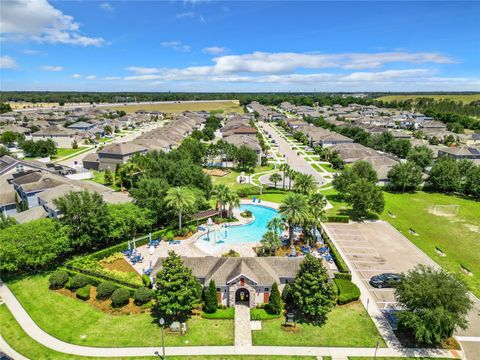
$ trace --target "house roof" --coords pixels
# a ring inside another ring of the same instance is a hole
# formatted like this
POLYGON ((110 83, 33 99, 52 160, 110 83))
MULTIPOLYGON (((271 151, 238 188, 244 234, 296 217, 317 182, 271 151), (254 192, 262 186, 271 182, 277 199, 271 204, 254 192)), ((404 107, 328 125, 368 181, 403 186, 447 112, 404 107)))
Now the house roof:
POLYGON ((39 131, 32 134, 32 136, 36 137, 37 136, 49 136, 53 135, 58 136, 68 136, 72 135, 76 133, 74 130, 68 129, 62 126, 54 125, 47 128, 39 130, 39 131))
POLYGON ((109 154, 128 155, 130 154, 142 152, 147 150, 147 148, 143 146, 136 144, 132 142, 126 142, 124 143, 116 143, 105 146, 105 147, 97 153, 102 154, 109 154))
POLYGON ((46 218, 48 215, 44 208, 40 206, 38 206, 29 209, 25 211, 17 213, 11 216, 20 224, 26 223, 30 221, 39 219, 44 218, 46 218))

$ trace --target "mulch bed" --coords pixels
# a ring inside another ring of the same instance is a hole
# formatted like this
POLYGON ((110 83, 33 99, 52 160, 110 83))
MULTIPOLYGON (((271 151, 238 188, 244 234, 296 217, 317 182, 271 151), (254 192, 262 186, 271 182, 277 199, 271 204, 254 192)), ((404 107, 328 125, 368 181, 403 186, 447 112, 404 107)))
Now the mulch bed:
POLYGON ((136 271, 131 264, 127 262, 123 257, 122 259, 118 259, 111 263, 101 262, 102 266, 103 267, 108 270, 114 270, 129 273, 127 272, 132 272, 136 273, 136 271))
POLYGON ((230 172, 230 171, 219 169, 203 169, 204 173, 205 173, 208 175, 218 177, 223 177, 229 174, 230 172))

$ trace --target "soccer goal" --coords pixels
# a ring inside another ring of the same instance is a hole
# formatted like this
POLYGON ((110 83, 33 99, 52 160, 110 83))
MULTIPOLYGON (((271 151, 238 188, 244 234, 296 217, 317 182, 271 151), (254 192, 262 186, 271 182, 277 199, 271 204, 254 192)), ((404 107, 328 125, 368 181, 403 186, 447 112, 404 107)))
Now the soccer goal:
POLYGON ((434 215, 441 216, 455 216, 458 214, 460 206, 458 205, 435 205, 432 212, 434 215))

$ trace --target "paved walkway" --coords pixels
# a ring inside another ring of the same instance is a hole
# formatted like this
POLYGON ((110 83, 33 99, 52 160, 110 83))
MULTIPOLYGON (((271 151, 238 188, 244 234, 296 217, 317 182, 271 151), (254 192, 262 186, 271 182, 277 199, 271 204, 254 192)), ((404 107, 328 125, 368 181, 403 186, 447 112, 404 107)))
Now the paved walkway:
POLYGON ((245 305, 235 305, 235 347, 241 347, 252 346, 252 341, 250 319, 250 308, 245 305))
MULTIPOLYGON (((150 347, 130 347, 112 348, 90 347, 70 344, 57 339, 42 330, 30 317, 7 286, 0 284, 0 297, 4 299, 6 304, 19 324, 30 337, 36 341, 51 349, 68 354, 98 357, 129 357, 152 356, 160 348, 150 347)), ((240 341, 237 346, 206 346, 166 347, 166 355, 171 356, 214 355, 255 355, 316 356, 332 356, 332 358, 353 356, 362 357, 373 357, 375 353, 375 348, 351 348, 329 347, 299 347, 277 346, 261 346, 241 345, 240 341)), ((454 352, 438 350, 394 348, 380 348, 377 352, 377 357, 431 357, 454 358, 459 356, 454 352)), ((23 356, 18 358, 24 360, 23 356)))

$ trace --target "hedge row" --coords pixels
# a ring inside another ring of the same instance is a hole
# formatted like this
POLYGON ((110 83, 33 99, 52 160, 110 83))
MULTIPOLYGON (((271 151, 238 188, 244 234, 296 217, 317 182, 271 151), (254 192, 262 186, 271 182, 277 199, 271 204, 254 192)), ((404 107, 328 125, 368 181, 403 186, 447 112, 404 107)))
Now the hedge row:
POLYGON ((360 290, 355 284, 348 280, 341 279, 335 278, 334 281, 337 287, 338 291, 338 304, 346 304, 359 299, 360 295, 360 290))
POLYGON ((329 246, 332 257, 339 271, 343 273, 349 273, 350 271, 348 267, 341 256, 331 240, 330 241, 329 237, 324 234, 323 238, 329 246))
POLYGON ((341 279, 351 281, 352 277, 351 273, 344 273, 338 272, 333 274, 336 279, 341 279))
POLYGON ((327 222, 333 222, 344 223, 348 223, 350 219, 351 218, 347 215, 337 215, 333 216, 328 216, 327 218, 327 222))

